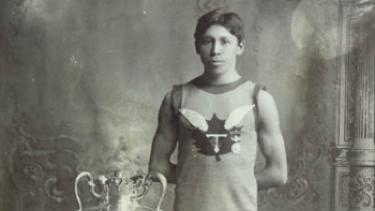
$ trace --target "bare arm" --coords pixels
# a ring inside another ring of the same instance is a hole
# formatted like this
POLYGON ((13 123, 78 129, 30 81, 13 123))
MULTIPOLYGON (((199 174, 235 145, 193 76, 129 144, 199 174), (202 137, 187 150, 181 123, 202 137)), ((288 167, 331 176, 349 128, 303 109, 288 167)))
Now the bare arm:
POLYGON ((166 176, 169 183, 175 183, 176 177, 175 173, 176 171, 176 166, 170 162, 170 157, 174 150, 177 142, 177 128, 176 120, 174 116, 171 101, 171 91, 165 97, 159 110, 158 125, 153 139, 150 158, 149 165, 149 172, 154 171, 159 172, 166 176))
POLYGON ((272 96, 268 93, 264 91, 261 91, 258 96, 259 114, 259 123, 260 123, 258 132, 259 138, 258 142, 261 150, 264 155, 266 160, 266 164, 265 168, 255 173, 258 185, 258 189, 264 189, 285 184, 287 181, 287 163, 284 142, 279 123, 279 118, 276 106, 272 96))

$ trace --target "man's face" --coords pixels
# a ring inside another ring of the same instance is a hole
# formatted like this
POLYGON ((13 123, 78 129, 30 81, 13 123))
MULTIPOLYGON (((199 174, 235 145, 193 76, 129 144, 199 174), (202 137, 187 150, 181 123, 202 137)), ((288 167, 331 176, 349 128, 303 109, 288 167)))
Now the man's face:
POLYGON ((198 43, 198 52, 206 70, 215 71, 222 70, 216 74, 218 74, 225 70, 231 69, 235 69, 236 59, 237 55, 242 55, 244 48, 243 43, 238 43, 237 37, 232 34, 224 27, 220 25, 211 25, 201 37, 198 43))

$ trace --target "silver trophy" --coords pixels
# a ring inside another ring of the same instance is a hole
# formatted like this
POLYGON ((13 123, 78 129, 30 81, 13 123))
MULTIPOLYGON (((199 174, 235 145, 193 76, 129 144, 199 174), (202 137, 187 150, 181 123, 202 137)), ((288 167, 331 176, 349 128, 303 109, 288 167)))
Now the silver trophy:
POLYGON ((143 210, 154 211, 161 211, 161 205, 166 193, 167 185, 167 180, 163 174, 156 172, 151 172, 145 176, 141 175, 138 175, 130 177, 123 177, 121 173, 117 171, 110 175, 100 175, 95 177, 89 172, 82 172, 75 178, 75 194, 79 209, 76 211, 139 211, 143 210), (143 198, 147 193, 150 187, 155 179, 159 180, 162 187, 158 202, 156 208, 140 205, 139 200, 143 198), (80 196, 79 185, 84 182, 86 182, 90 193, 97 201, 95 205, 88 205, 84 207, 80 196))

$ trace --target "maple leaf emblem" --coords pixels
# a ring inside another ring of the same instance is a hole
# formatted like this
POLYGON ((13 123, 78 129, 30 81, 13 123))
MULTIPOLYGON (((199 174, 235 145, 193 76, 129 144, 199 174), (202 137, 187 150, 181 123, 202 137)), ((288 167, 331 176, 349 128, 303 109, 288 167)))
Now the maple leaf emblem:
POLYGON ((193 139, 195 139, 194 145, 196 146, 198 152, 205 155, 210 156, 215 156, 216 160, 220 162, 220 155, 230 153, 234 151, 233 144, 237 145, 235 150, 238 154, 239 148, 239 138, 241 134, 241 130, 242 126, 241 123, 245 115, 253 109, 254 105, 249 105, 240 107, 232 111, 226 120, 220 120, 215 112, 210 120, 206 120, 200 113, 189 109, 180 109, 180 112, 182 115, 195 129, 193 132, 193 139))
POLYGON ((199 130, 195 130, 193 133, 193 137, 196 141, 194 143, 197 148, 199 153, 209 156, 215 156, 216 160, 220 162, 220 155, 230 153, 231 151, 231 146, 235 142, 231 140, 229 131, 226 131, 224 127, 225 120, 220 120, 215 113, 211 120, 207 120, 208 128, 208 132, 203 132, 199 130))

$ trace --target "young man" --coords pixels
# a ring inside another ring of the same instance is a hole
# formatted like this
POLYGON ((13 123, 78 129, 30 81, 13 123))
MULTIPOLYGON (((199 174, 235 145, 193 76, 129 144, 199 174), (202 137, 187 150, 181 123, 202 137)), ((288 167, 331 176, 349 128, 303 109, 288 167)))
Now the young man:
POLYGON ((167 93, 162 103, 159 113, 158 127, 153 140, 149 170, 163 173, 170 183, 176 183, 175 211, 257 211, 257 190, 285 184, 287 180, 287 165, 283 138, 280 130, 277 110, 272 96, 250 81, 243 79, 236 70, 236 58, 244 52, 244 34, 242 21, 237 14, 217 9, 202 16, 199 20, 194 34, 196 50, 200 57, 204 67, 203 74, 189 82, 175 87, 167 93), (254 165, 258 143, 266 159, 266 165, 264 169, 254 174, 254 165), (170 163, 170 157, 175 148, 178 142, 178 165, 170 163))

